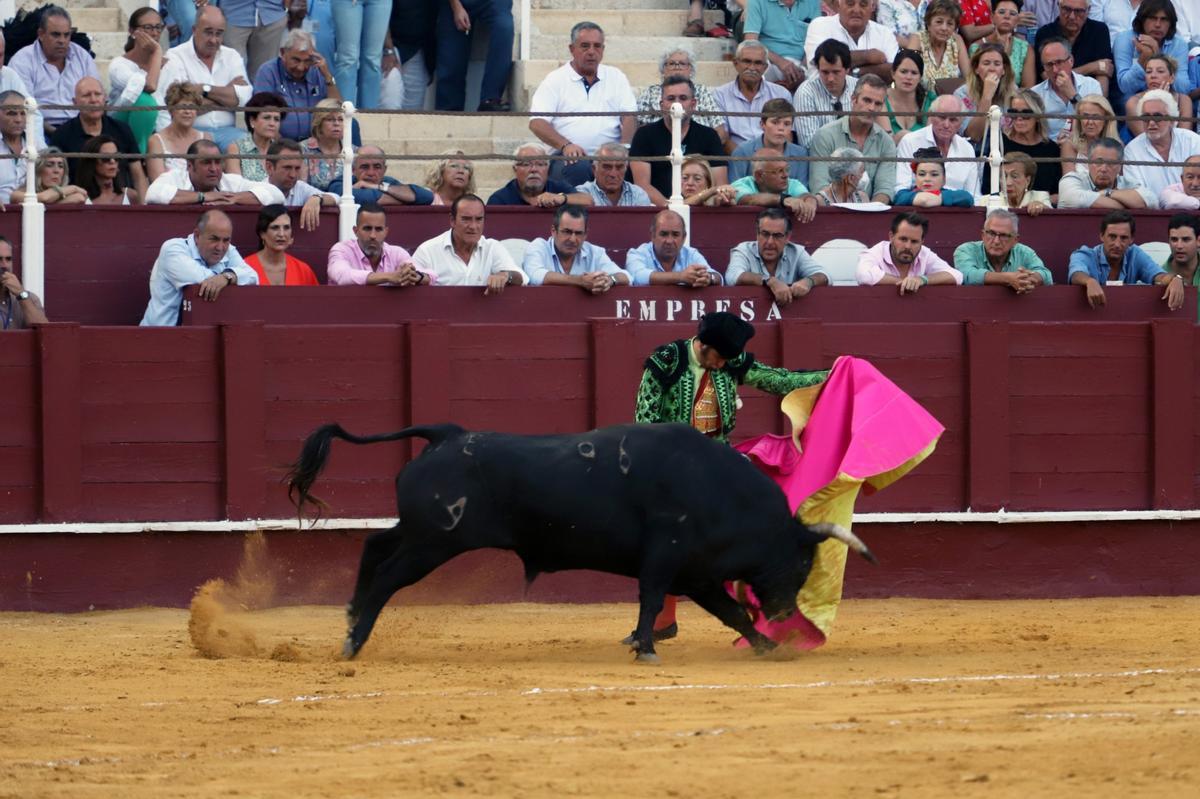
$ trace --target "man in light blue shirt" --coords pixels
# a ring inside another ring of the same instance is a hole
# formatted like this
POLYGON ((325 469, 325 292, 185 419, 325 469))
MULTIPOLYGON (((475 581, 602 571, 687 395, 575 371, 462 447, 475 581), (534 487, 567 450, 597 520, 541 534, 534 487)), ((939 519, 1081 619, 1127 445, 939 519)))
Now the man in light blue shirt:
POLYGON ((216 300, 222 291, 231 285, 258 285, 258 278, 253 269, 246 265, 235 247, 231 246, 232 222, 226 213, 211 209, 200 216, 193 233, 186 238, 170 239, 163 244, 150 276, 150 301, 142 321, 141 326, 174 326, 178 324, 182 301, 182 288, 198 284, 201 299, 211 302, 216 300))
POLYGON ((1166 286, 1166 292, 1163 296, 1170 310, 1176 310, 1183 305, 1184 291, 1182 279, 1165 271, 1153 258, 1132 242, 1135 231, 1135 220, 1129 212, 1123 209, 1109 212, 1101 221, 1101 244, 1096 246, 1083 246, 1072 253, 1069 263, 1068 283, 1085 287, 1087 301, 1092 308, 1102 307, 1107 303, 1103 285, 1109 282, 1124 284, 1149 284, 1166 286))
POLYGON ((630 275, 614 263, 603 248, 587 243, 588 211, 584 206, 564 205, 557 209, 550 237, 535 239, 526 252, 522 266, 529 278, 529 285, 572 285, 592 294, 603 294, 616 285, 631 285, 630 275))
POLYGON ((628 147, 620 142, 611 142, 601 145, 596 152, 597 156, 603 156, 593 162, 594 179, 576 187, 576 192, 588 194, 596 207, 621 207, 648 206, 653 204, 645 190, 625 179, 628 163, 628 147))
MULTIPOLYGON (((1099 83, 1094 79, 1073 71, 1074 61, 1069 42, 1058 36, 1046 38, 1041 42, 1039 52, 1046 79, 1031 88, 1042 100, 1047 114, 1074 115, 1076 105, 1083 96, 1103 93, 1099 83)), ((1068 120, 1064 118, 1046 118, 1047 138, 1052 142, 1057 140, 1059 134, 1068 120)))
POLYGON ((287 24, 287 11, 283 0, 210 0, 211 4, 220 7, 225 14, 228 26, 223 43, 232 48, 247 61, 247 73, 254 77, 262 65, 276 57, 287 24))
MULTIPOLYGON (((71 41, 72 26, 69 14, 60 7, 52 5, 46 8, 40 20, 37 40, 13 54, 9 60, 9 64, 40 104, 73 105, 75 87, 84 76, 101 79, 95 61, 88 51, 71 41)), ((77 109, 47 109, 42 114, 47 133, 77 114, 77 109)))
POLYGON ((700 251, 684 243, 686 227, 683 218, 675 211, 663 210, 655 216, 651 229, 651 241, 627 252, 625 269, 632 277, 634 286, 665 285, 684 285, 695 288, 722 284, 722 276, 710 267, 706 259, 700 251))

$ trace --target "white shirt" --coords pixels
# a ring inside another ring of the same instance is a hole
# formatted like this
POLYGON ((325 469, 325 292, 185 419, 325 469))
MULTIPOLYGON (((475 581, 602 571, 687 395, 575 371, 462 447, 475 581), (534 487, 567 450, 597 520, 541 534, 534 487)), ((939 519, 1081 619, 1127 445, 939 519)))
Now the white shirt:
MULTIPOLYGON (((919 149, 937 146, 934 140, 932 125, 906 134, 897 146, 896 191, 913 186, 913 174, 911 166, 911 157, 919 149)), ((955 161, 946 163, 946 188, 963 190, 978 196, 980 189, 981 167, 978 162, 955 161)), ((956 134, 952 141, 947 158, 976 157, 974 149, 968 140, 956 134)))
MULTIPOLYGON (((568 62, 547 75, 536 90, 530 103, 532 113, 598 111, 636 111, 636 98, 627 78, 620 69, 602 64, 597 67, 597 80, 589 89, 585 89, 583 79, 568 62)), ((602 144, 621 140, 621 118, 614 117, 532 117, 548 121, 559 134, 591 154, 602 144)))
MULTIPOLYGON (((216 87, 225 86, 240 76, 246 83, 234 87, 239 105, 244 106, 253 94, 253 87, 247 75, 243 58, 233 48, 222 46, 215 57, 212 70, 200 60, 195 51, 193 40, 189 40, 167 51, 167 62, 161 71, 155 96, 159 105, 165 105, 165 93, 170 86, 179 82, 191 82, 202 86, 206 84, 216 87)), ((199 130, 210 130, 235 126, 236 120, 233 111, 210 111, 198 117, 194 126, 199 130)), ((159 112, 156 129, 160 130, 170 123, 169 113, 165 110, 159 112)))
MULTIPOLYGON (((17 159, 0 159, 0 204, 6 204, 10 202, 12 192, 16 189, 26 187, 27 161, 23 158, 17 159)), ((11 149, 4 140, 0 137, 0 153, 5 154, 13 153, 11 149)), ((20 149, 24 150, 24 136, 22 135, 22 145, 20 149)))
MULTIPOLYGON (((1165 161, 1154 148, 1147 136, 1144 132, 1136 137, 1126 146, 1124 157, 1125 164, 1124 173, 1133 183, 1146 187, 1157 199, 1168 185, 1181 182, 1182 166, 1139 166, 1128 163, 1135 161, 1151 161, 1161 164, 1165 161)), ((1191 156, 1200 154, 1200 134, 1176 127, 1172 131, 1172 136, 1168 160, 1172 162, 1182 162, 1191 156)))
POLYGON ((321 197, 328 196, 336 200, 338 199, 337 195, 324 191, 320 190, 303 180, 298 180, 289 193, 286 195, 284 204, 288 206, 301 206, 309 199, 313 197, 321 197))
POLYGON ((419 269, 436 274, 436 284, 451 286, 485 286, 489 276, 504 271, 517 273, 521 286, 528 282, 525 273, 515 262, 504 246, 498 240, 481 237, 467 264, 454 251, 451 240, 452 231, 448 231, 421 244, 413 254, 413 262, 419 269))
POLYGON ((108 77, 110 84, 110 90, 107 101, 109 105, 131 105, 138 99, 145 87, 147 72, 130 59, 122 56, 111 59, 109 64, 108 77))
MULTIPOLYGON (((187 170, 168 170, 161 175, 148 187, 145 204, 169 204, 179 190, 195 191, 187 170)), ((284 204, 284 196, 278 188, 266 182, 249 181, 240 175, 225 173, 218 186, 219 191, 236 193, 247 191, 252 192, 262 205, 284 204)))
POLYGON ((829 39, 835 39, 848 45, 851 51, 876 49, 882 52, 890 64, 899 49, 896 37, 891 29, 872 20, 867 20, 867 25, 861 36, 856 40, 842 25, 839 16, 835 15, 817 17, 809 23, 804 45, 805 56, 811 61, 815 58, 816 49, 823 42, 829 39))

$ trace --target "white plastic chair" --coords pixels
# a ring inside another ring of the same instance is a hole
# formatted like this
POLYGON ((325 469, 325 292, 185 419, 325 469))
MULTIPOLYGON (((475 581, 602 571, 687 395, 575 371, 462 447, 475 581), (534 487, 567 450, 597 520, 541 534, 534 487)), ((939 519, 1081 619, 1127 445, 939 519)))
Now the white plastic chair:
POLYGON ((518 266, 522 266, 526 252, 531 244, 528 240, 517 238, 509 238, 501 241, 502 246, 507 250, 518 266))
POLYGON ((823 267, 832 285, 841 286, 857 286, 855 274, 860 255, 867 247, 860 241, 849 239, 834 239, 824 243, 812 253, 813 258, 823 267))
POLYGON ((1139 247, 1153 259, 1154 263, 1160 265, 1166 261, 1171 255, 1171 249, 1169 243, 1158 241, 1139 244, 1139 247))

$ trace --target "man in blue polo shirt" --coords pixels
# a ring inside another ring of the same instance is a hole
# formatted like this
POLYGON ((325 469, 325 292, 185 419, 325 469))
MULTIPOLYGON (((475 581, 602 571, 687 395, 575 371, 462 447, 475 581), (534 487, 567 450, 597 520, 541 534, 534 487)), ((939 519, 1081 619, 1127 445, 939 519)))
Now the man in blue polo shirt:
POLYGON ((327 97, 341 102, 342 98, 326 61, 318 51, 313 35, 299 28, 289 32, 277 57, 263 64, 257 71, 254 78, 254 91, 275 93, 287 100, 289 108, 298 110, 289 112, 281 122, 280 136, 302 142, 311 135, 311 113, 305 111, 327 97))
POLYGON ((573 285, 591 294, 603 294, 618 285, 630 285, 631 281, 628 273, 617 266, 608 255, 605 249, 587 242, 588 212, 585 207, 574 205, 565 205, 556 210, 550 237, 535 239, 526 252, 522 266, 529 278, 529 285, 573 285))
POLYGON ((1087 301, 1092 308, 1102 307, 1107 303, 1103 286, 1110 281, 1125 284, 1153 284, 1167 287, 1163 297, 1171 311, 1182 307, 1184 296, 1182 277, 1167 272, 1133 242, 1135 223, 1133 216, 1126 210, 1114 210, 1105 215, 1101 222, 1101 245, 1081 247, 1071 254, 1067 278, 1070 284, 1085 287, 1087 301))

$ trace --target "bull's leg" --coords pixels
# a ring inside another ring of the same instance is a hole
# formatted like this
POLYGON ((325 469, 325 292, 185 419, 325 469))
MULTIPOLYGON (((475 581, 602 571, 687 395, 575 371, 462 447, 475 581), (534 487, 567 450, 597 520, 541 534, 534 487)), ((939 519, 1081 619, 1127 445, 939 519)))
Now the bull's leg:
POLYGON ((662 609, 666 592, 666 585, 661 583, 658 579, 650 580, 644 575, 639 582, 639 612, 637 625, 633 635, 632 650, 637 652, 636 661, 654 664, 660 662, 654 647, 653 634, 654 620, 662 609))
POLYGON ((354 627, 361 615, 362 607, 374 579, 378 566, 389 558, 397 549, 400 543, 402 534, 401 524, 397 523, 392 529, 369 534, 364 543, 354 593, 347 607, 347 616, 348 628, 354 627))
POLYGON ((455 541, 441 540, 426 536, 413 536, 410 531, 409 535, 401 541, 392 554, 376 566, 373 578, 363 593, 356 620, 348 631, 343 650, 344 657, 353 658, 366 642, 379 615, 386 603, 397 591, 422 579, 436 568, 466 550, 455 541))
POLYGON ((744 636, 753 647, 756 654, 761 654, 775 647, 775 643, 755 629, 749 613, 730 596, 720 584, 701 591, 693 592, 688 594, 699 606, 713 615, 729 627, 744 636))

